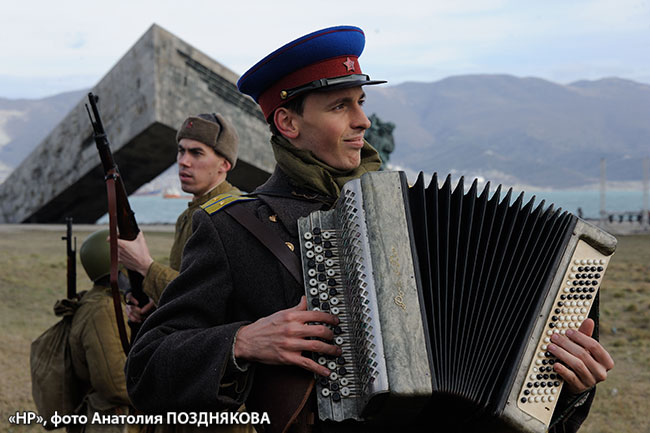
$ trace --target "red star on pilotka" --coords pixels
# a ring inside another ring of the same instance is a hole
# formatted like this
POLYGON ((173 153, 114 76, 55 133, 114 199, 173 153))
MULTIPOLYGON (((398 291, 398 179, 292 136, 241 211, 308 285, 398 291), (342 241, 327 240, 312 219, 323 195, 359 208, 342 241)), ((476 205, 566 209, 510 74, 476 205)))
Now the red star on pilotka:
POLYGON ((356 70, 354 68, 354 63, 355 62, 348 57, 346 57, 346 61, 342 63, 346 68, 348 72, 356 70))
POLYGON ((188 129, 189 129, 193 127, 193 121, 189 121, 186 127, 188 129))

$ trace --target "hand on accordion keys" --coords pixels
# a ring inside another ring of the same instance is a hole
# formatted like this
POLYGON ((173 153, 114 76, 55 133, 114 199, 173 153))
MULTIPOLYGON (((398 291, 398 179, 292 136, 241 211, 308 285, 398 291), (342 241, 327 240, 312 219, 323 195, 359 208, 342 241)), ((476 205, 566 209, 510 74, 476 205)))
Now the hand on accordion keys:
POLYGON ((548 350, 562 362, 554 364, 554 370, 565 380, 568 391, 574 394, 581 393, 606 379, 608 371, 614 367, 613 359, 600 343, 591 337, 595 326, 593 319, 586 319, 577 331, 567 330, 566 336, 555 334, 551 337, 552 344, 548 346, 548 350))
POLYGON ((332 355, 341 355, 341 349, 337 346, 324 342, 333 340, 333 332, 327 325, 337 326, 340 320, 332 314, 316 311, 307 311, 307 302, 304 295, 299 304, 294 307, 276 312, 268 317, 264 317, 249 325, 243 327, 237 332, 234 354, 236 359, 276 365, 285 364, 298 366, 312 372, 325 376, 330 375, 330 370, 311 359, 302 355, 302 351, 309 351, 332 355))

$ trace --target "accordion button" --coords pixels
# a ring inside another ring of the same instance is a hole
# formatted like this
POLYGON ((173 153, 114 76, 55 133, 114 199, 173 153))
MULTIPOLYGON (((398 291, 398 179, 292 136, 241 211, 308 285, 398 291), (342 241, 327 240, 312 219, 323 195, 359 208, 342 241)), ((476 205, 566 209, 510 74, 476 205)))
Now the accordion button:
POLYGON ((307 249, 311 249, 313 247, 313 243, 310 241, 308 241, 304 243, 305 248, 307 249))
POLYGON ((310 232, 306 232, 303 234, 303 238, 307 240, 313 239, 312 238, 312 233, 310 232))
POLYGON ((327 387, 329 386, 329 382, 328 378, 321 376, 319 378, 319 384, 323 387, 327 387))
POLYGON ((339 380, 338 379, 338 374, 336 372, 332 371, 329 376, 329 379, 333 381, 339 380))
POLYGON ((348 372, 346 368, 344 367, 340 367, 338 370, 339 375, 343 376, 347 374, 348 372))
POLYGON ((525 403, 529 400, 525 397, 522 397, 521 400, 522 403, 525 403))
POLYGON ((332 286, 336 286, 337 284, 337 283, 336 279, 330 278, 328 281, 328 285, 332 286))
POLYGON ((314 258, 315 254, 312 250, 308 250, 305 254, 307 258, 310 258, 308 259, 314 258))
MULTIPOLYGON (((318 289, 315 287, 311 287, 309 290, 310 295, 315 296, 319 295, 318 294, 318 289)), ((318 300, 314 298, 313 300, 312 298, 312 304, 313 306, 317 306, 318 305, 313 305, 314 303, 313 301, 316 301, 316 304, 318 304, 318 300)))
POLYGON ((318 254, 322 253, 323 251, 323 247, 319 245, 317 245, 314 247, 314 251, 318 254))
POLYGON ((330 308, 328 303, 327 302, 323 302, 322 304, 321 302, 321 310, 327 311, 330 308))
POLYGON ((321 234, 321 229, 319 227, 315 227, 313 230, 313 232, 316 236, 317 235, 321 234))
POLYGON ((310 286, 316 286, 318 285, 318 281, 314 278, 310 279, 309 282, 310 286))
POLYGON ((325 239, 330 239, 331 235, 332 236, 331 232, 327 231, 326 231, 322 233, 322 237, 325 239))
POLYGON ((321 365, 325 365, 327 363, 327 359, 323 356, 319 356, 317 360, 317 362, 321 365))
POLYGON ((325 252, 325 256, 329 258, 332 257, 333 257, 333 252, 329 250, 326 250, 325 252))
POLYGON ((324 388, 321 390, 321 394, 325 397, 329 397, 330 395, 330 390, 328 388, 324 388))
POLYGON ((319 254, 318 256, 317 254, 315 258, 317 263, 320 263, 324 261, 324 259, 323 255, 319 254))
POLYGON ((341 399, 341 394, 337 392, 334 392, 332 395, 332 400, 336 402, 340 401, 341 399))
POLYGON ((338 315, 340 312, 338 308, 336 307, 332 307, 331 310, 330 310, 333 315, 338 315))
POLYGON ((326 301, 328 298, 328 294, 325 292, 321 292, 319 295, 319 299, 322 301, 326 301))
POLYGON ((308 272, 308 276, 312 277, 316 276, 317 273, 315 269, 309 269, 308 272))
POLYGON ((319 272, 324 272, 326 269, 325 265, 321 263, 319 263, 316 267, 319 272))
POLYGON ((318 286, 319 290, 322 291, 326 291, 327 289, 327 285, 324 283, 320 283, 318 286))
POLYGON ((345 387, 349 384, 349 380, 347 378, 343 377, 341 377, 339 381, 341 385, 341 386, 345 387))
POLYGON ((336 274, 336 272, 332 269, 328 269, 327 271, 327 275, 331 277, 335 276, 336 274))
POLYGON ((345 387, 344 386, 341 390, 341 395, 345 397, 349 396, 350 395, 350 391, 349 388, 345 387))
POLYGON ((330 288, 329 291, 330 296, 334 296, 338 294, 338 292, 336 288, 330 288))
POLYGON ((339 335, 343 332, 341 327, 339 326, 335 326, 333 329, 333 331, 335 335, 339 335))
POLYGON ((317 265, 316 264, 315 260, 308 260, 307 264, 309 268, 313 268, 317 265))
POLYGON ((317 276, 318 281, 323 282, 327 280, 327 278, 325 274, 318 274, 318 278, 317 276))
POLYGON ((327 249, 332 248, 332 243, 329 241, 324 241, 323 246, 327 249))
POLYGON ((550 401, 548 402, 552 402, 556 399, 555 398, 554 396, 549 396, 548 400, 550 401))
POLYGON ((331 370, 335 370, 337 366, 335 361, 330 361, 327 363, 327 367, 331 370))
MULTIPOLYGON (((330 301, 332 305, 338 305, 339 303, 339 299, 335 297, 330 300, 330 301)), ((329 294, 333 296, 330 290, 329 294)))
POLYGON ((313 240, 315 244, 321 244, 322 242, 322 238, 319 236, 315 236, 313 240))
POLYGON ((335 341, 336 345, 341 346, 344 344, 344 340, 343 337, 339 336, 337 337, 336 337, 334 341, 335 341))

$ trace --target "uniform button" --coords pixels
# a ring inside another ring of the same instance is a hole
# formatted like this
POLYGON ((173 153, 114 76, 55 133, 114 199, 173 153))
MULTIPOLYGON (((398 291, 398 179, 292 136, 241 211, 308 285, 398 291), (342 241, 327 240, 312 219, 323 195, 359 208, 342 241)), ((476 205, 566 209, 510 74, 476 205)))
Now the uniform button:
POLYGON ((277 215, 273 214, 275 215, 271 215, 267 218, 272 222, 277 223, 277 215))
POLYGON ((285 245, 293 252, 295 248, 294 245, 290 242, 285 242, 285 245))

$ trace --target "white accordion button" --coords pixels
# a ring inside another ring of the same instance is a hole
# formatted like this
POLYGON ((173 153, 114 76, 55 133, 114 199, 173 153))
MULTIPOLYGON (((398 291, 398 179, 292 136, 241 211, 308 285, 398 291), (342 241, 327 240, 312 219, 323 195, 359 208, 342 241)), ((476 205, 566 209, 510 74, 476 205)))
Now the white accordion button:
POLYGON ((303 239, 309 240, 313 238, 311 237, 313 237, 311 232, 305 232, 303 236, 305 238, 303 239))
POLYGON ((350 395, 350 391, 349 388, 345 387, 342 387, 340 391, 342 396, 344 396, 346 397, 350 395))
POLYGON ((324 388, 321 390, 321 394, 325 397, 329 397, 330 393, 330 390, 328 388, 324 388))

